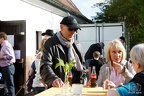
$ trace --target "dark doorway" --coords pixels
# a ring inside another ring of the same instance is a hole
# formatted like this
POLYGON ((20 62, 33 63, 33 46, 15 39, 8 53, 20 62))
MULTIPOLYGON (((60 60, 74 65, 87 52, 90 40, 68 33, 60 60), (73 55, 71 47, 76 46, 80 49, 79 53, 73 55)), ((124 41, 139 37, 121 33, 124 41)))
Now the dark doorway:
MULTIPOLYGON (((26 22, 25 20, 21 20, 19 21, 0 21, 0 32, 2 32, 2 31, 7 33, 7 35, 13 35, 14 37, 14 45, 13 47, 15 51, 19 51, 20 52, 20 56, 19 57, 21 58, 17 58, 15 64, 14 63, 15 67, 15 74, 14 78, 15 82, 15 90, 17 94, 18 91, 22 86, 25 82, 25 68, 26 52, 26 22)), ((24 88, 22 88, 22 89, 18 94, 17 96, 23 96, 24 94, 24 88)))

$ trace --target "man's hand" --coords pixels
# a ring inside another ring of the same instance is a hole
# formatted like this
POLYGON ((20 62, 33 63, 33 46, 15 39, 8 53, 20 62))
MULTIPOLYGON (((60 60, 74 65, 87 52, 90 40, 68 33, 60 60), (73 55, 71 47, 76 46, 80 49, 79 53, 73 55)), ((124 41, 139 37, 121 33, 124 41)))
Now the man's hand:
POLYGON ((64 83, 63 82, 60 78, 58 78, 54 80, 52 84, 53 87, 62 87, 64 83))

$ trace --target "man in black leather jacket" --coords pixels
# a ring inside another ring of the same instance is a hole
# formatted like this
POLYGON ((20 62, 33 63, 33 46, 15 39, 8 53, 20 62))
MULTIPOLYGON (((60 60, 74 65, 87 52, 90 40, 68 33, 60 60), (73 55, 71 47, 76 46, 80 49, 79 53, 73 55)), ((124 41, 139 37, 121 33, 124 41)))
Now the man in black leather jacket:
POLYGON ((77 23, 76 19, 70 16, 66 16, 68 17, 64 17, 62 21, 60 23, 60 32, 58 32, 53 36, 46 41, 44 46, 43 55, 41 59, 41 63, 40 72, 41 76, 44 81, 48 86, 49 87, 53 87, 51 86, 58 87, 62 87, 63 85, 65 75, 64 74, 63 68, 60 65, 59 67, 55 69, 55 66, 58 62, 58 58, 61 58, 64 62, 65 63, 69 61, 70 57, 68 54, 74 54, 75 58, 77 57, 77 59, 76 63, 78 63, 81 67, 82 65, 82 69, 78 69, 75 67, 72 68, 72 75, 73 73, 72 83, 81 83, 80 81, 81 73, 85 70, 82 63, 83 63, 84 59, 83 61, 82 55, 79 50, 76 43, 75 44, 74 38, 75 32, 79 29, 80 29, 79 25, 77 23), (70 47, 71 47, 74 53, 70 53, 70 47), (77 62, 78 61, 80 62, 77 62))

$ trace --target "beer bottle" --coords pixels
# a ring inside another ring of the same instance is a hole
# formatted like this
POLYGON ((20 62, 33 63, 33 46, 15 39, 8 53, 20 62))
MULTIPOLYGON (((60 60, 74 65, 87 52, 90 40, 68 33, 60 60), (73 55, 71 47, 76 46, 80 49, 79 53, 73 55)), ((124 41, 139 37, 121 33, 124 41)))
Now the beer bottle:
POLYGON ((71 87, 72 85, 72 75, 71 71, 68 75, 68 80, 71 87))
POLYGON ((91 77, 90 75, 91 79, 91 87, 95 87, 96 85, 96 76, 97 78, 96 74, 96 70, 94 65, 92 68, 91 77))

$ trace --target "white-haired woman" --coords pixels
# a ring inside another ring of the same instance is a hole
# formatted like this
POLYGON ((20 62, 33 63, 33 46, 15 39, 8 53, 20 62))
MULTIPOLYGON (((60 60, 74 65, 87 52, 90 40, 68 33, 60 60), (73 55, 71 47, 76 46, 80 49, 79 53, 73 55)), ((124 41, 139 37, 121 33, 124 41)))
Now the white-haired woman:
MULTIPOLYGON (((106 88, 108 88, 109 85, 110 86, 110 88, 113 88, 119 86, 120 86, 127 83, 132 79, 135 74, 135 73, 134 69, 133 69, 131 64, 125 60, 126 56, 126 52, 124 47, 122 43, 117 39, 113 39, 115 40, 110 41, 107 46, 106 51, 106 57, 107 63, 102 66, 99 72, 99 74, 98 79, 96 83, 99 85, 97 86, 103 86, 105 84, 106 88), (109 75, 107 70, 106 68, 110 69, 109 70, 109 75), (110 84, 108 85, 108 82, 110 84), (106 83, 104 83, 105 81, 106 83)), ((90 85, 90 82, 88 82, 88 85, 90 85)))
POLYGON ((136 73, 136 74, 132 80, 127 84, 121 87, 120 87, 113 89, 108 90, 107 96, 144 96, 144 43, 140 44, 138 44, 133 47, 130 52, 130 59, 132 63, 132 65, 136 73))

